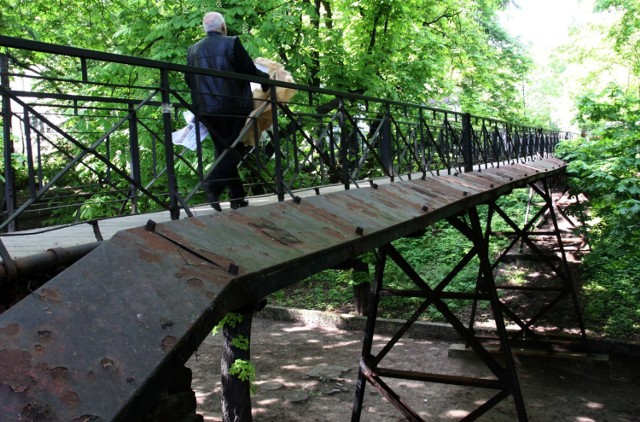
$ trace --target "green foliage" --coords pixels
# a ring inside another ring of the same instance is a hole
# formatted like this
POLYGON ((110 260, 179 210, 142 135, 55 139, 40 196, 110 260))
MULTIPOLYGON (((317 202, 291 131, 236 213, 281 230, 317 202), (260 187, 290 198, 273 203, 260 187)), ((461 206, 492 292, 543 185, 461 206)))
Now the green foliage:
MULTIPOLYGON (((640 37, 640 8, 637 2, 625 0, 598 0, 595 8, 599 11, 617 11, 619 18, 609 26, 608 36, 615 47, 599 68, 606 69, 613 67, 625 78, 612 79, 604 87, 596 82, 603 77, 598 73, 597 78, 585 79, 583 94, 577 101, 577 121, 591 136, 561 143, 557 149, 556 155, 567 161, 571 187, 574 193, 583 193, 588 199, 588 220, 587 231, 592 251, 584 259, 583 277, 586 281, 583 290, 585 297, 585 319, 607 335, 636 338, 640 330, 640 286, 637 275, 640 269, 640 197, 640 95, 640 37)), ((579 59, 600 55, 583 53, 579 59)))
MULTIPOLYGON (((637 140, 640 136, 640 102, 636 96, 622 93, 616 87, 609 87, 599 98, 587 97, 583 98, 580 104, 580 119, 591 126, 594 136, 590 139, 579 138, 575 140, 562 142, 557 149, 556 154, 568 162, 568 172, 571 177, 570 184, 575 193, 584 193, 589 199, 589 204, 593 219, 592 224, 598 226, 596 231, 629 240, 640 228, 640 144, 637 140)), ((598 241, 597 236, 591 240, 598 241)))
POLYGON ((242 314, 234 312, 230 312, 212 329, 212 334, 215 335, 226 325, 231 327, 235 327, 235 326, 243 321, 243 317, 242 314))
POLYGON ((229 374, 236 376, 239 380, 244 382, 248 382, 250 386, 250 394, 255 394, 256 388, 254 383, 256 378, 256 372, 254 364, 250 361, 241 359, 236 359, 229 369, 229 374))
POLYGON ((343 309, 353 303, 353 293, 351 277, 351 270, 344 271, 336 270, 325 270, 298 283, 285 290, 278 291, 269 296, 270 300, 274 303, 283 306, 307 309, 314 309, 326 311, 335 311, 343 309))
POLYGON ((241 335, 237 335, 239 336, 234 337, 232 341, 232 345, 236 348, 242 350, 248 351, 250 346, 250 341, 248 337, 241 335))
POLYGON ((617 53, 624 59, 629 61, 636 75, 640 75, 640 38, 638 34, 640 26, 640 4, 634 0, 597 0, 595 6, 595 11, 616 11, 621 12, 622 16, 610 29, 609 36, 615 40, 615 48, 617 53))
MULTIPOLYGON (((241 381, 249 383, 250 394, 254 394, 256 388, 254 384, 256 377, 256 371, 255 366, 251 361, 242 359, 236 359, 229 369, 229 374, 235 376, 241 381)), ((212 334, 215 335, 225 326, 234 327, 243 321, 243 315, 239 313, 230 312, 212 329, 212 334)), ((236 335, 231 341, 232 346, 240 350, 248 351, 250 347, 250 339, 243 335, 236 335)))
MULTIPOLYGON (((74 0, 54 8, 48 2, 27 2, 8 0, 0 20, 5 35, 184 64, 187 47, 202 36, 201 19, 206 10, 219 10, 225 15, 230 35, 239 35, 252 56, 264 56, 283 63, 300 83, 402 100, 456 107, 463 106, 466 110, 503 118, 517 115, 519 105, 512 100, 518 93, 517 84, 530 67, 530 61, 521 45, 507 34, 497 23, 496 13, 507 5, 504 1, 454 0, 439 1, 397 0, 361 0, 355 3, 341 0, 310 2, 306 0, 241 0, 176 2, 161 0, 156 2, 111 0, 90 6, 74 0)), ((143 84, 148 77, 114 64, 90 69, 90 73, 108 75, 116 82, 143 84)), ((43 65, 47 55, 35 53, 22 59, 24 64, 38 63, 38 71, 46 73, 47 66, 62 66, 78 72, 77 63, 43 65)))
POLYGON ((636 233, 631 239, 624 239, 607 233, 598 236, 593 251, 584 258, 584 272, 588 277, 588 281, 584 287, 585 316, 589 326, 596 327, 601 332, 614 337, 637 339, 640 332, 640 286, 637 275, 640 271, 640 251, 637 247, 640 241, 640 234, 636 233))

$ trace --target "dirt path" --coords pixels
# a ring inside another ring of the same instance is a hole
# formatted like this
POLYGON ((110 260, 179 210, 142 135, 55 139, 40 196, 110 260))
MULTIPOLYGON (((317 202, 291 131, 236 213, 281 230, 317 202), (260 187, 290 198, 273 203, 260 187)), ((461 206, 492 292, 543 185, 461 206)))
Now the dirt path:
MULTIPOLYGON (((252 400, 254 421, 350 421, 361 346, 362 333, 256 318, 253 324, 251 354, 257 370, 257 391, 252 400)), ((640 421, 640 387, 636 378, 635 383, 579 374, 574 371, 546 368, 522 361, 517 368, 529 421, 569 421, 573 422, 610 421, 640 421)), ((441 421, 458 420, 493 394, 491 390, 422 383, 403 380, 390 380, 389 384, 426 420, 441 421)), ((432 340, 402 339, 383 362, 387 367, 460 375, 489 376, 489 370, 472 358, 448 357, 450 343, 432 340)), ((221 340, 219 336, 207 338, 188 365, 194 372, 193 388, 196 392, 199 405, 198 412, 208 421, 220 421, 220 372, 221 340)), ((367 385, 361 421, 400 421, 405 419, 371 387, 367 385)), ((503 422, 517 420, 513 399, 508 397, 486 414, 480 420, 503 422)), ((375 344, 378 349, 387 337, 376 337, 375 344)))

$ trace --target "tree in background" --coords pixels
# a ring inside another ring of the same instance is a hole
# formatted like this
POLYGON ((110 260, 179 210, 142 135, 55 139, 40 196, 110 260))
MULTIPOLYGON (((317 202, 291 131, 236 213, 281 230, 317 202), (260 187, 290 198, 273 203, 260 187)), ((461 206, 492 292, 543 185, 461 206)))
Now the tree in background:
MULTIPOLYGON (((239 35, 253 57, 262 56, 284 63, 299 83, 399 100, 426 104, 511 120, 523 117, 521 102, 513 100, 519 95, 519 83, 532 65, 523 47, 499 26, 496 13, 508 4, 508 0, 361 0, 355 2, 342 0, 255 0, 181 1, 113 0, 91 3, 78 1, 56 2, 27 2, 7 0, 0 19, 5 35, 184 64, 186 47, 201 36, 201 21, 203 13, 212 9, 224 12, 231 35, 239 35)), ((123 79, 138 80, 143 75, 120 75, 123 79)), ((117 69, 104 69, 116 77, 117 69)))
POLYGON ((599 42, 577 43, 571 51, 571 59, 581 65, 589 63, 588 70, 580 80, 581 94, 577 99, 577 122, 589 136, 560 144, 558 155, 569 162, 568 169, 571 179, 571 187, 575 193, 584 193, 588 198, 590 221, 588 232, 592 251, 583 261, 588 282, 585 286, 587 316, 600 325, 610 334, 637 337, 640 330, 640 283, 637 278, 640 271, 640 204, 640 5, 635 1, 613 0, 601 0, 596 3, 596 11, 606 12, 611 20, 603 20, 609 24, 590 28, 591 33, 601 33, 603 38, 599 42))

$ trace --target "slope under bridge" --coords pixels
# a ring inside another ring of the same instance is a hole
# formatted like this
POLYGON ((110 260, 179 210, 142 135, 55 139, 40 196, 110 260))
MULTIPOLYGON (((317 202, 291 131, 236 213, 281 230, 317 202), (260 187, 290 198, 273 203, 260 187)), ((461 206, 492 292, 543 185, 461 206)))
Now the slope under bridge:
MULTIPOLYGON (((482 414, 499 401, 512 395, 520 421, 527 418, 504 327, 502 314, 511 312, 499 302, 487 250, 487 238, 476 208, 481 205, 495 206, 496 199, 516 188, 530 186, 548 200, 550 212, 549 182, 564 172, 565 164, 551 157, 478 171, 384 184, 335 193, 158 224, 151 221, 144 227, 121 231, 31 295, 0 316, 0 420, 140 420, 174 375, 227 312, 237 310, 320 271, 354 259, 367 251, 376 251, 378 264, 383 266, 388 257, 398 263, 417 284, 413 295, 424 297, 427 304, 435 305, 494 373, 495 380, 413 373, 380 367, 380 359, 370 356, 377 300, 370 310, 363 351, 354 419, 358 417, 365 379, 381 390, 408 419, 420 420, 418 413, 404 404, 381 380, 386 376, 496 389, 496 395, 470 416, 482 414), (474 243, 460 265, 479 264, 477 289, 472 292, 445 292, 447 278, 433 288, 412 269, 392 245, 393 240, 422 233, 427 226, 446 218, 474 243), (498 363, 465 325, 449 311, 444 299, 453 297, 490 301, 507 363, 498 363)), ((372 294, 377 298, 383 288, 382 271, 378 269, 372 294)), ((528 227, 514 228, 529 244, 528 227)), ((521 320, 524 333, 532 330, 521 320)))

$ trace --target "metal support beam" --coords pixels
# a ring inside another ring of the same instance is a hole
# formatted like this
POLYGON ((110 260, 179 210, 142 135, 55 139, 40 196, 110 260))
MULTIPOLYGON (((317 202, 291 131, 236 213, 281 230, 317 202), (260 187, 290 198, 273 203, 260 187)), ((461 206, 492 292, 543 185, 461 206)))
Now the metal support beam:
MULTIPOLYGON (((530 220, 521 227, 501 208, 494 201, 489 204, 488 228, 496 214, 506 222, 514 231, 493 234, 511 237, 509 245, 493 263, 490 267, 494 270, 503 262, 516 245, 521 244, 526 245, 531 254, 545 264, 555 276, 550 285, 496 286, 500 290, 520 290, 535 293, 553 293, 554 295, 550 298, 536 311, 527 316, 520 314, 505 303, 501 301, 500 306, 505 315, 521 329, 511 335, 512 341, 525 339, 533 347, 537 347, 552 353, 554 349, 552 345, 554 336, 536 332, 534 326, 546 317, 551 311, 555 310, 568 298, 580 333, 579 337, 571 347, 572 351, 579 351, 588 352, 587 340, 584 321, 578 300, 578 292, 569 268, 561 232, 556 214, 556 209, 548 180, 544 179, 538 183, 530 183, 531 191, 544 201, 541 207, 530 220), (558 249, 558 255, 551 255, 539 246, 539 241, 542 236, 554 238, 555 245, 558 249), (546 217, 550 220, 551 228, 547 229, 540 227, 546 217)), ((475 312, 472 312, 469 325, 473 326, 475 319, 475 312)), ((562 343, 567 344, 567 338, 563 338, 562 343)))
MULTIPOLYGON (((4 151, 3 159, 5 165, 4 174, 3 193, 4 201, 0 202, 1 211, 6 212, 8 216, 16 210, 15 173, 12 163, 12 155, 14 151, 13 144, 11 137, 11 125, 12 117, 10 104, 11 100, 9 95, 3 93, 2 98, 3 141, 4 151)), ((6 91, 10 91, 9 72, 9 63, 8 56, 0 53, 0 84, 6 91)), ((12 221, 7 227, 7 232, 12 232, 16 230, 15 222, 12 221)))
POLYGON ((384 377, 480 388, 496 389, 497 393, 466 416, 463 420, 472 420, 485 413, 508 396, 513 396, 515 406, 519 421, 527 421, 527 416, 501 311, 502 307, 499 300, 488 253, 488 240, 482 229, 479 215, 475 207, 470 207, 466 214, 448 218, 449 222, 472 242, 473 246, 448 275, 436 287, 431 288, 391 244, 384 245, 378 251, 373 296, 365 331, 360 366, 352 415, 352 421, 360 421, 366 383, 370 383, 409 421, 423 421, 419 413, 403 400, 400 394, 396 392, 385 382, 384 377), (496 379, 475 378, 467 376, 425 373, 414 371, 404 371, 380 366, 388 353, 419 317, 430 306, 434 307, 453 327, 491 371, 496 379), (466 328, 443 299, 451 297, 477 300, 481 298, 488 301, 495 319, 504 366, 493 357, 476 337, 471 326, 466 328), (383 294, 401 297, 420 297, 425 299, 403 326, 377 355, 372 355, 372 346, 380 298, 383 294), (475 292, 444 292, 457 273, 472 261, 475 256, 479 259, 479 274, 475 292), (389 257, 409 278, 420 290, 389 290, 384 288, 384 270, 389 257))

